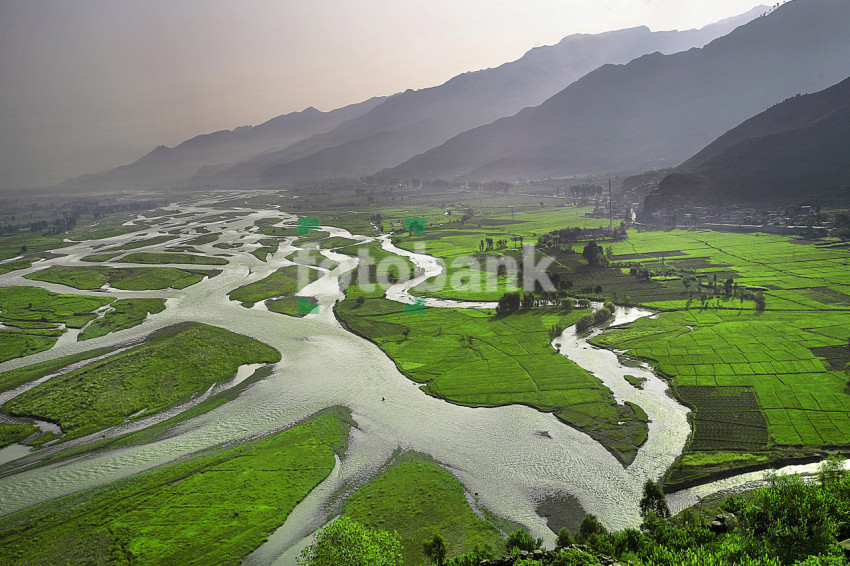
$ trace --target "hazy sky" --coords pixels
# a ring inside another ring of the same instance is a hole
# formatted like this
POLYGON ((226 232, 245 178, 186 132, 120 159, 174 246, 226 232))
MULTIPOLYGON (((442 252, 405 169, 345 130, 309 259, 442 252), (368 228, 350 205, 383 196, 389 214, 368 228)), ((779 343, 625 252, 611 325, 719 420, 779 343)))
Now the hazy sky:
POLYGON ((516 59, 532 47, 551 44, 572 33, 593 33, 642 25, 658 30, 695 28, 746 11, 762 3, 758 0, 123 0, 0 0, 0 189, 42 185, 131 162, 159 144, 172 146, 197 134, 249 124, 257 124, 275 116, 313 106, 325 111, 375 96, 437 85, 460 73, 493 66, 516 59))

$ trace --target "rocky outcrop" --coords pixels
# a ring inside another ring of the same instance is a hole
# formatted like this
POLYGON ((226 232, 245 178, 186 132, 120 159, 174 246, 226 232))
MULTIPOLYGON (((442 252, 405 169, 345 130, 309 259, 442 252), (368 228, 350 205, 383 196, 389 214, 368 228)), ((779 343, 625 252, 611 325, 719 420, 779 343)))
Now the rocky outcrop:
POLYGON ((512 566, 517 562, 524 559, 536 560, 540 562, 544 565, 552 564, 559 556, 563 551, 571 549, 577 551, 586 553, 596 557, 596 564, 603 566, 623 566, 630 565, 630 562, 619 562, 607 555, 591 553, 586 546, 576 544, 565 548, 557 547, 553 550, 548 551, 544 550, 526 551, 521 551, 518 555, 512 556, 507 556, 490 560, 484 560, 479 563, 479 566, 512 566))

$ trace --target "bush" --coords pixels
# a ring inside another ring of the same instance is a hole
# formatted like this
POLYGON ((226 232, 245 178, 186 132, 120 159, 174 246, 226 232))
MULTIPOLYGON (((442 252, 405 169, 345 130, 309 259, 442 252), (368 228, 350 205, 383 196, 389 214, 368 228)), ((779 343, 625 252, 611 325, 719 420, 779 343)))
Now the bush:
POLYGON ((755 492, 752 502, 742 510, 742 522, 753 540, 753 545, 764 552, 777 557, 785 564, 792 564, 809 556, 832 552, 836 546, 834 518, 829 515, 830 495, 817 484, 806 484, 798 476, 768 476, 769 488, 755 492))
POLYGON ((530 552, 542 547, 543 543, 543 539, 539 538, 535 540, 525 529, 520 529, 511 534, 507 537, 505 545, 508 553, 510 553, 515 549, 519 551, 525 550, 530 552))
POLYGON ((476 545, 473 550, 458 556, 452 558, 445 562, 445 566, 478 566, 481 561, 486 560, 492 560, 495 556, 490 546, 486 544, 483 548, 476 545))
POLYGON ((334 522, 325 526, 317 533, 315 541, 306 547, 297 561, 300 566, 398 566, 402 565, 401 544, 397 534, 363 526, 346 516, 342 516, 334 522))
POLYGON ((583 543, 587 541, 591 535, 603 535, 607 534, 607 529, 601 523, 595 515, 591 514, 586 514, 580 525, 579 530, 575 537, 578 542, 583 543))
POLYGON ((608 310, 610 313, 614 313, 616 308, 614 303, 611 301, 605 301, 603 305, 603 308, 608 310))
POLYGON ((556 544, 561 547, 566 547, 571 545, 575 543, 574 537, 571 532, 567 527, 562 527, 559 531, 557 535, 556 544))
POLYGON ((575 325, 577 331, 582 331, 588 328, 594 324, 594 319, 592 315, 588 314, 589 315, 584 315, 578 319, 575 325))

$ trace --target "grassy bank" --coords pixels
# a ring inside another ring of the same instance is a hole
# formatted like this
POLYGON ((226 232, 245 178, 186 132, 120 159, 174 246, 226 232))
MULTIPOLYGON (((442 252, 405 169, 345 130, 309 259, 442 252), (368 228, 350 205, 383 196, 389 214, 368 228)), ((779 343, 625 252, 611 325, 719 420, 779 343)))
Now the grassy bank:
POLYGON ((91 290, 98 289, 107 284, 117 289, 130 290, 156 290, 168 288, 181 289, 200 282, 207 273, 167 267, 116 268, 101 266, 69 267, 63 266, 52 266, 48 268, 26 275, 27 279, 43 281, 64 285, 83 290, 91 290))
POLYGON ((149 314, 155 314, 165 310, 165 299, 124 299, 116 301, 110 305, 111 310, 102 317, 93 321, 78 337, 80 341, 98 337, 135 326, 143 322, 149 314))
POLYGON ((106 564, 143 562, 154 564, 239 564, 244 556, 262 543, 265 537, 282 523, 297 503, 330 473, 334 465, 334 450, 340 451, 347 439, 347 424, 327 412, 279 433, 250 442, 218 448, 137 475, 130 479, 62 498, 0 519, 0 545, 5 564, 66 563, 106 564))
POLYGON ((58 423, 65 434, 64 440, 80 437, 119 424, 131 416, 138 417, 151 415, 187 400, 193 395, 204 392, 214 383, 228 380, 234 376, 239 365, 250 363, 276 362, 280 360, 280 352, 256 340, 215 327, 199 324, 190 324, 161 331, 141 345, 49 380, 7 402, 1 410, 17 416, 30 416, 58 423))
POLYGON ((296 266, 287 266, 277 270, 262 280, 239 287, 229 293, 230 299, 241 302, 243 306, 250 308, 254 303, 274 297, 280 297, 294 293, 319 278, 321 274, 317 270, 306 268, 300 268, 296 266))

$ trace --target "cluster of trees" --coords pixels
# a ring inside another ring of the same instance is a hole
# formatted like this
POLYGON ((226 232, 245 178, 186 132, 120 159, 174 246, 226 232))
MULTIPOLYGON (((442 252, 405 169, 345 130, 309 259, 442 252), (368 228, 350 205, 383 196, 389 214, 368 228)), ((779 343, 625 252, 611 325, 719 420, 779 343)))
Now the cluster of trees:
POLYGON ((569 311, 576 307, 583 308, 589 305, 589 301, 585 299, 574 300, 566 294, 566 290, 557 290, 559 291, 533 293, 507 292, 502 295, 497 303, 496 312, 497 316, 506 316, 511 314, 520 310, 528 310, 536 308, 559 308, 569 311))
MULTIPOLYGON (((722 565, 763 566, 836 566, 848 563, 838 542, 850 538, 850 478, 841 459, 830 458, 821 465, 816 482, 806 482, 796 476, 766 475, 767 486, 747 496, 730 496, 721 505, 722 510, 735 515, 734 527, 726 532, 717 532, 707 528, 703 519, 689 509, 672 519, 661 486, 650 480, 646 481, 639 509, 644 522, 638 527, 610 533, 593 514, 586 515, 575 533, 562 528, 557 537, 558 551, 549 553, 546 564, 557 566, 596 565, 600 554, 639 566, 718 566, 722 565)), ((299 562, 303 566, 401 566, 401 547, 397 534, 364 527, 343 516, 320 531, 315 542, 305 549, 299 562)), ((478 566, 480 561, 495 558, 491 548, 476 548, 462 555, 447 559, 446 545, 438 534, 423 543, 423 548, 431 563, 443 566, 478 566)), ((525 529, 510 534, 505 541, 505 551, 510 555, 542 548, 542 539, 534 539, 525 529)), ((515 562, 524 566, 544 566, 540 560, 525 558, 515 562)))
POLYGON ((604 187, 597 184, 584 184, 571 185, 568 189, 570 196, 584 198, 600 198, 604 192, 604 187))
POLYGON ((576 323, 576 331, 582 331, 596 324, 599 324, 612 318, 615 310, 615 306, 611 301, 606 301, 601 309, 599 309, 590 314, 585 315, 578 319, 576 323))
POLYGON ((613 251, 610 246, 606 249, 599 245, 594 241, 590 241, 584 248, 582 254, 583 258, 587 261, 590 266, 595 267, 607 267, 613 255, 613 251))

